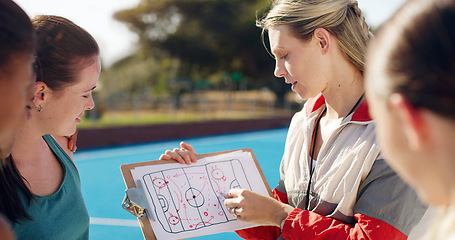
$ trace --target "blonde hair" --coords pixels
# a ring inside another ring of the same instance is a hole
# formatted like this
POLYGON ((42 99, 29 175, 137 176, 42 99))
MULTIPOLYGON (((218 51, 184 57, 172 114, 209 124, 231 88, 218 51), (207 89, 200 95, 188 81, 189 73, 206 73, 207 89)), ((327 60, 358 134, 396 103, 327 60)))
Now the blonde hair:
POLYGON ((338 44, 343 52, 352 64, 358 69, 363 72, 365 67, 365 54, 369 40, 373 37, 359 7, 356 0, 275 0, 272 4, 271 9, 264 18, 256 22, 257 26, 263 28, 263 34, 268 28, 279 25, 285 25, 289 26, 295 37, 306 41, 311 39, 313 32, 318 28, 324 28, 336 37, 338 44))

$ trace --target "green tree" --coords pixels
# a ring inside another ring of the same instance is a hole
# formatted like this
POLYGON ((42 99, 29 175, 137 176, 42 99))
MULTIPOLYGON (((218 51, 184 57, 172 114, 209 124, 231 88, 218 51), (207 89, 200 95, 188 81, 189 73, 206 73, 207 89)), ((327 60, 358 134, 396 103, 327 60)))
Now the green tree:
MULTIPOLYGON (((268 54, 261 41, 261 29, 255 26, 257 15, 261 16, 267 9, 269 0, 142 0, 136 7, 118 12, 114 15, 116 19, 127 24, 139 37, 141 53, 157 59, 173 59, 173 62, 178 62, 177 71, 167 77, 169 83, 184 82, 194 83, 203 79, 208 79, 213 75, 236 76, 242 76, 249 85, 255 87, 267 86, 277 94, 278 103, 284 102, 284 95, 289 88, 273 76, 274 61, 268 54)), ((166 88, 173 94, 178 94, 184 91, 180 88, 166 88)), ((219 78, 215 85, 221 85, 224 78, 219 78)), ((177 84, 184 87, 188 88, 186 84, 177 84)))

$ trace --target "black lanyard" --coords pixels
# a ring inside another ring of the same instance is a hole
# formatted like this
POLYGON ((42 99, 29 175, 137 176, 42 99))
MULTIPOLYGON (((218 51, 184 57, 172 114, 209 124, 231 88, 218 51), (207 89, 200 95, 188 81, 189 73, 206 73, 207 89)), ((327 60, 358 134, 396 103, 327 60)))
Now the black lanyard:
MULTIPOLYGON (((325 107, 323 111, 321 113, 316 122, 315 131, 314 129, 313 136, 313 141, 311 155, 310 163, 310 167, 309 172, 310 170, 310 175, 309 182, 307 187, 306 202, 306 208, 308 211, 309 207, 309 199, 310 189, 313 173, 313 167, 314 155, 316 140, 321 119, 325 113, 327 109, 327 107, 325 107)), ((347 115, 348 116, 353 113, 360 103, 364 96, 364 92, 347 115)))

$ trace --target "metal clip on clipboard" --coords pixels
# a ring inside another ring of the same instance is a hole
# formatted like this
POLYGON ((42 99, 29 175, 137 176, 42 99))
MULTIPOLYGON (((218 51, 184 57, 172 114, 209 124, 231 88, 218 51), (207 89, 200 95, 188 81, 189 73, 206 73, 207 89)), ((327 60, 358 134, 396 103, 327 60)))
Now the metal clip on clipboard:
POLYGON ((151 219, 155 220, 152 214, 150 214, 149 205, 145 196, 144 193, 143 189, 140 188, 142 184, 141 183, 140 181, 137 181, 136 184, 139 188, 131 187, 124 191, 126 192, 125 197, 122 203, 122 207, 127 211, 134 215, 135 216, 139 219, 142 219, 146 217, 148 212, 151 219))

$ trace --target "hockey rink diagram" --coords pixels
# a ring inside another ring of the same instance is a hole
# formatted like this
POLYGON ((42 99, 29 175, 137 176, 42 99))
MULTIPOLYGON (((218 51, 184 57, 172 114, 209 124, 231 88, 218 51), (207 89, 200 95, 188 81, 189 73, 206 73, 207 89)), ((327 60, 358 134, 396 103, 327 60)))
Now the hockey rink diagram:
POLYGON ((179 233, 202 228, 213 225, 237 220, 235 216, 231 215, 224 205, 224 200, 230 189, 234 188, 251 189, 246 173, 241 163, 238 159, 231 159, 202 165, 177 168, 153 172, 143 175, 143 179, 146 191, 152 200, 156 221, 158 221, 164 230, 169 233, 179 233))

